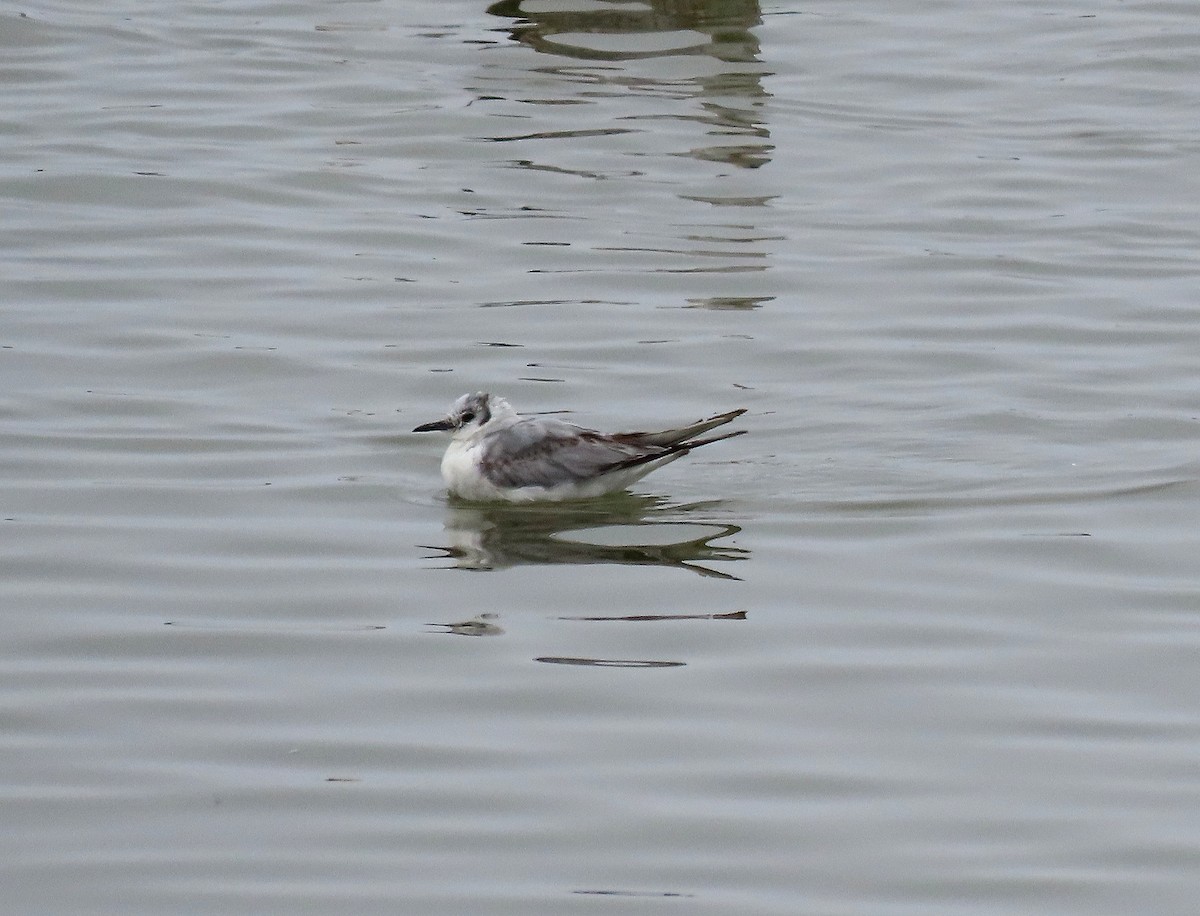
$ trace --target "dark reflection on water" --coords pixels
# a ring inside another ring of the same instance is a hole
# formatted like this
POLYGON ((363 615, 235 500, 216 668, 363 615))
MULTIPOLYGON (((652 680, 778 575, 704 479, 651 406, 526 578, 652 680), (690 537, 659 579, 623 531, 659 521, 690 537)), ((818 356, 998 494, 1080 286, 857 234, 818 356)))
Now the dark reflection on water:
POLYGON ((684 620, 744 620, 748 618, 745 610, 723 613, 701 614, 645 614, 606 616, 562 616, 557 619, 593 622, 602 621, 641 622, 654 622, 684 620))
POLYGON ((609 659, 578 657, 565 657, 547 656, 535 658, 535 661, 548 664, 590 667, 641 668, 671 668, 686 666, 685 662, 669 660, 615 659, 609 659))
POLYGON ((715 504, 670 505, 661 497, 621 493, 598 499, 567 503, 487 504, 450 500, 445 528, 448 541, 445 545, 422 545, 453 561, 452 568, 487 570, 530 564, 615 564, 672 567, 692 571, 704 576, 733 580, 739 578, 701 564, 748 559, 748 550, 712 543, 739 534, 740 526, 697 515, 715 504))
POLYGON ((448 635, 475 636, 496 636, 504 634, 504 629, 494 622, 498 615, 491 613, 481 613, 475 617, 467 620, 449 623, 430 623, 426 626, 441 628, 435 631, 448 635))
POLYGON ((586 9, 541 10, 520 0, 502 0, 488 8, 489 13, 517 21, 506 30, 513 39, 539 52, 578 60, 619 62, 685 55, 703 56, 728 64, 716 72, 707 71, 683 78, 658 79, 617 68, 596 68, 583 73, 566 69, 558 72, 576 81, 603 84, 676 98, 699 98, 701 112, 628 116, 628 120, 691 120, 709 127, 709 135, 740 138, 746 142, 702 146, 685 153, 693 158, 756 169, 770 160, 769 130, 762 121, 759 106, 768 95, 761 82, 766 73, 759 64, 760 44, 752 29, 763 21, 757 0, 653 0, 631 4, 613 3, 589 5, 586 9))
POLYGON ((648 897, 652 898, 665 897, 695 897, 696 894, 671 891, 642 891, 620 890, 609 890, 599 889, 589 890, 579 889, 572 893, 583 895, 630 897, 648 897))
MULTIPOLYGON (((614 196, 638 194, 662 219, 612 226, 614 240, 606 244, 595 241, 604 221, 571 209, 561 196, 550 199, 557 204, 531 213, 526 197, 519 210, 497 208, 473 215, 491 218, 550 218, 561 255, 531 268, 530 273, 572 273, 592 270, 718 276, 725 286, 688 299, 690 308, 752 310, 770 299, 757 276, 771 269, 771 242, 779 241, 779 233, 762 229, 779 191, 760 170, 774 158, 764 80, 770 76, 754 29, 763 23, 758 0, 660 0, 564 3, 501 0, 488 7, 488 13, 508 21, 496 31, 537 53, 531 66, 529 54, 505 53, 486 55, 477 86, 469 87, 494 128, 475 138, 512 154, 505 165, 527 174, 526 194, 536 194, 543 176, 615 183, 614 196), (588 220, 577 229, 566 220, 588 220)), ((570 184, 555 180, 543 186, 559 196, 570 184)))
POLYGON ((743 297, 716 296, 712 297, 700 297, 688 299, 686 308, 704 308, 717 311, 749 311, 761 308, 763 304, 775 300, 774 296, 743 297))
POLYGON ((488 13, 521 21, 509 31, 515 39, 541 51, 586 59, 623 60, 682 53, 702 53, 730 62, 756 61, 760 45, 750 29, 762 22, 758 0, 652 0, 648 2, 591 4, 583 9, 538 10, 534 4, 517 0, 502 0, 488 7, 488 13), (668 49, 603 49, 570 42, 571 35, 626 35, 677 32, 683 30, 694 31, 705 38, 701 43, 668 49))

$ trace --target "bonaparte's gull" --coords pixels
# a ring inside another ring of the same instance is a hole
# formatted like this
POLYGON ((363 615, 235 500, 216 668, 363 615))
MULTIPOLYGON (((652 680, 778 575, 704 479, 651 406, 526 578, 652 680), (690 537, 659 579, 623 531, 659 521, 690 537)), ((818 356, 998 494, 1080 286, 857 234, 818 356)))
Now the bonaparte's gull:
POLYGON ((505 399, 482 392, 460 396, 444 419, 416 426, 414 432, 453 431, 453 438, 441 462, 441 473, 451 493, 470 500, 504 500, 516 502, 589 498, 623 489, 650 472, 687 454, 690 450, 747 432, 740 430, 702 439, 694 438, 747 412, 741 408, 681 427, 657 432, 602 433, 547 417, 520 417, 505 399))

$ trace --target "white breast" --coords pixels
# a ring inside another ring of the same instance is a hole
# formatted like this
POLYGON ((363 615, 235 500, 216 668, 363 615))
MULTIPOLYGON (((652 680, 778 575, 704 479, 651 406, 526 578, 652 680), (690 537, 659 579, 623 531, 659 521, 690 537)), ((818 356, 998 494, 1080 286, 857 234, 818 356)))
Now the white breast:
POLYGON ((478 467, 479 449, 478 444, 472 439, 466 440, 452 440, 443 457, 441 464, 442 477, 450 491, 468 499, 479 500, 488 500, 502 498, 501 491, 483 477, 478 467))

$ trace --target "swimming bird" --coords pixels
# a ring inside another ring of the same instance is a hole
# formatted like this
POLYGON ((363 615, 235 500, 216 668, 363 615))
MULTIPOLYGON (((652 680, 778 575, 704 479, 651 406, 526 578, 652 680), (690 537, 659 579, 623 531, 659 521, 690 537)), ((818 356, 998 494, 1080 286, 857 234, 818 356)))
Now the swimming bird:
POLYGON ((519 416, 506 399, 481 392, 461 395, 445 418, 417 426, 413 432, 450 431, 454 434, 441 463, 441 473, 451 493, 470 500, 522 502, 589 498, 624 489, 647 474, 687 454, 690 450, 747 432, 739 430, 707 438, 695 438, 746 413, 744 407, 681 427, 654 432, 603 433, 551 418, 519 416))

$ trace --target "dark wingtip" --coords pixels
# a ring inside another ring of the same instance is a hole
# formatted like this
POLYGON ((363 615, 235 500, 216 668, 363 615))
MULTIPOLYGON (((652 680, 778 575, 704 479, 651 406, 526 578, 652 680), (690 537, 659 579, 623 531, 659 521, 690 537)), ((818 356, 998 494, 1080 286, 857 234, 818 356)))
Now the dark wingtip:
POLYGON ((679 444, 681 450, 688 450, 748 433, 750 431, 743 429, 739 429, 704 439, 690 440, 679 444))
POLYGON ((747 433, 749 430, 736 430, 707 438, 684 441, 667 447, 658 452, 645 454, 614 463, 607 469, 611 470, 619 468, 631 467, 652 462, 673 455, 686 455, 693 449, 747 433))
POLYGON ((708 419, 713 420, 720 420, 724 422, 729 422, 747 413, 748 408, 740 408, 724 413, 715 415, 708 419))

